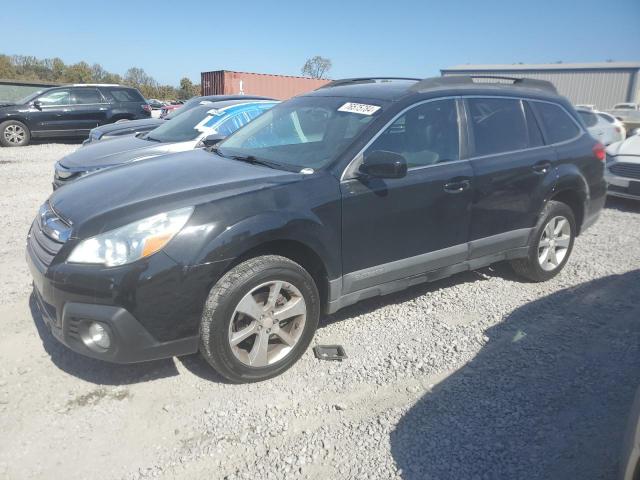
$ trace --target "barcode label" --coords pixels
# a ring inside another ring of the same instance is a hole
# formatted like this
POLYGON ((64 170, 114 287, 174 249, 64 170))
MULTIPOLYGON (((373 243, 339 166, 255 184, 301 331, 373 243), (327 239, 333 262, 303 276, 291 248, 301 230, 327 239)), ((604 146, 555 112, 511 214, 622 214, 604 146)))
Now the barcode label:
POLYGON ((348 102, 339 107, 338 111, 342 112, 346 112, 359 114, 366 115, 371 115, 377 111, 381 108, 380 106, 365 104, 348 102))

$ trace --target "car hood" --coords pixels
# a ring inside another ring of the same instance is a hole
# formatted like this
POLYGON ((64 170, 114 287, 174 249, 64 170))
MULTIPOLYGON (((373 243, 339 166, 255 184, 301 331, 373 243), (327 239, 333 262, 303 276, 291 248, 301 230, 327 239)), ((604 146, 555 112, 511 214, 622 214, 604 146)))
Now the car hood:
POLYGON ((15 106, 16 105, 15 103, 7 102, 0 102, 0 108, 5 107, 11 106, 15 106))
POLYGON ((111 168, 83 178, 55 191, 49 199, 52 208, 73 227, 73 237, 86 238, 155 214, 187 206, 191 206, 299 180, 303 176, 298 173, 285 171, 224 158, 204 150, 195 150, 166 156, 159 158, 111 168))
POLYGON ((131 129, 142 128, 152 126, 158 126, 164 123, 165 120, 153 118, 145 119, 134 120, 118 123, 113 123, 100 126, 93 129, 94 132, 98 132, 102 134, 107 134, 118 131, 131 129))
POLYGON ((179 144, 162 143, 145 140, 132 135, 114 139, 107 142, 98 142, 89 144, 64 157, 59 163, 64 167, 73 171, 85 171, 108 167, 131 162, 145 157, 161 155, 170 151, 172 147, 179 144))
POLYGON ((610 155, 625 156, 640 156, 640 135, 632 135, 624 141, 615 143, 608 147, 607 151, 610 155))

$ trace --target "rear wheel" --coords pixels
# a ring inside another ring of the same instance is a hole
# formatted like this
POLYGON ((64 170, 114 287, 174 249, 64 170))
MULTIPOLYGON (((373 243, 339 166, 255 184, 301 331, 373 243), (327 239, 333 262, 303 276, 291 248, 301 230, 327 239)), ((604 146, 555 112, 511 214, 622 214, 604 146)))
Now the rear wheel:
POLYGON ((0 144, 6 147, 15 147, 28 145, 30 141, 30 132, 27 126, 23 123, 16 120, 11 120, 0 123, 0 144))
POLYGON ((511 263, 516 273, 530 280, 537 282, 549 280, 558 274, 564 267, 572 251, 576 230, 575 218, 570 207, 563 203, 555 201, 548 201, 544 212, 539 221, 530 246, 527 258, 514 260, 511 263))
POLYGON ((200 351, 209 364, 226 378, 236 383, 261 381, 280 374, 292 366, 306 350, 317 328, 320 310, 320 301, 317 288, 311 276, 298 264, 284 257, 269 255, 248 260, 238 265, 223 276, 211 290, 202 318, 200 351))

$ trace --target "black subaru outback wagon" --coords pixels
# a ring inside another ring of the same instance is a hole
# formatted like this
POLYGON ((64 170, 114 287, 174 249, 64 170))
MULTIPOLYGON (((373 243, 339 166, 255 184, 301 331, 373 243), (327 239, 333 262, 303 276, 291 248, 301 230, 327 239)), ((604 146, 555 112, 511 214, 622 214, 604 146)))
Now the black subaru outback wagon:
POLYGON ((276 106, 214 147, 118 167, 90 176, 54 193, 40 210, 29 232, 27 255, 40 308, 55 337, 70 348, 85 355, 115 362, 136 362, 200 351, 209 364, 233 382, 252 382, 275 376, 290 367, 308 347, 322 312, 333 312, 359 300, 506 260, 528 281, 544 281, 559 273, 569 259, 576 237, 596 220, 605 200, 604 148, 589 136, 571 105, 546 82, 513 79, 512 84, 479 82, 467 77, 427 79, 353 79, 339 81, 276 106))
POLYGON ((121 120, 129 120, 149 118, 151 110, 146 101, 137 89, 118 85, 95 85, 81 84, 49 88, 36 92, 14 103, 0 103, 0 144, 6 147, 24 146, 29 144, 31 138, 86 137, 92 128, 121 120))

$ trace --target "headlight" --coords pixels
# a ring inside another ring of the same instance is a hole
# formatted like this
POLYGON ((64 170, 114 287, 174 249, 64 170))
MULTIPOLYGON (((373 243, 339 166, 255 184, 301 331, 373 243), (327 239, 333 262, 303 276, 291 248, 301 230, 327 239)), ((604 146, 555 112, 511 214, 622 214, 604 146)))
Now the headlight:
POLYGON ((159 214, 84 240, 76 246, 69 257, 68 262, 81 263, 102 264, 108 266, 117 266, 126 264, 151 255, 162 249, 185 225, 193 211, 193 206, 159 214))

